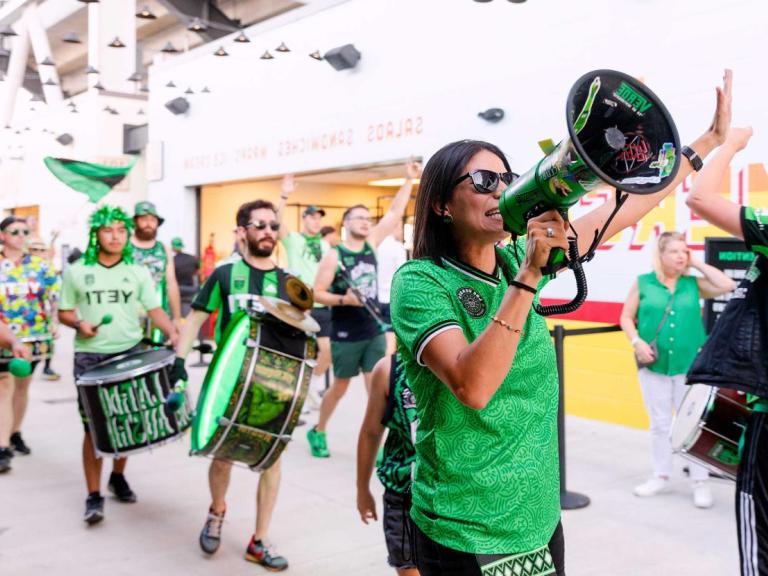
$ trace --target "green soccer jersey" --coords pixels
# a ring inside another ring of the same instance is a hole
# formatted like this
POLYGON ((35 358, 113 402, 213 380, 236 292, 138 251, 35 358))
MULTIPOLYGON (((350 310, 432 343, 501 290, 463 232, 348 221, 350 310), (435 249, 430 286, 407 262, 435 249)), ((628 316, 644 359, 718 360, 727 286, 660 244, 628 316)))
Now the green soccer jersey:
MULTIPOLYGON (((544 318, 531 311, 525 323, 512 368, 485 409, 475 410, 461 404, 446 385, 424 365, 421 356, 430 339, 447 330, 460 329, 471 344, 489 324, 500 305, 508 286, 506 275, 497 270, 492 276, 448 257, 439 265, 428 259, 411 260, 400 268, 393 281, 391 315, 408 382, 416 398, 418 423, 411 517, 423 532, 438 543, 457 550, 479 554, 507 554, 533 552, 547 545, 560 518, 557 416, 558 406, 558 382, 554 350, 544 318)), ((512 277, 519 268, 511 247, 496 250, 512 277)), ((524 237, 515 244, 520 260, 524 257, 524 237)))
POLYGON ((201 288, 192 304, 193 309, 211 313, 219 311, 215 331, 215 341, 218 343, 233 314, 240 310, 264 310, 256 297, 260 295, 280 298, 285 273, 280 269, 263 270, 252 267, 244 260, 240 259, 217 267, 201 288))
POLYGON ((84 352, 110 354, 124 351, 136 345, 144 335, 139 320, 140 313, 144 310, 152 310, 161 306, 151 277, 147 269, 141 266, 121 261, 109 268, 100 264, 89 265, 79 262, 68 267, 64 272, 59 310, 77 310, 80 319, 98 325, 106 314, 112 315, 112 322, 99 327, 97 335, 88 339, 77 336, 75 340, 75 352, 84 352))
POLYGON ((166 312, 170 315, 170 305, 167 293, 167 281, 168 255, 165 247, 162 243, 158 241, 150 248, 142 248, 132 245, 134 261, 137 265, 145 266, 149 271, 155 285, 157 293, 161 300, 161 305, 166 312))
MULTIPOLYGON (((282 243, 286 251, 287 269, 311 288, 314 284, 320 261, 325 254, 330 250, 330 245, 319 235, 311 236, 296 232, 291 232, 282 239, 282 243)), ((320 303, 315 306, 322 306, 320 303)))
POLYGON ((381 423, 388 431, 383 451, 383 455, 381 463, 377 470, 377 476, 384 486, 389 490, 400 493, 406 492, 410 486, 412 477, 412 469, 415 458, 415 451, 414 447, 416 427, 416 405, 415 400, 406 380, 403 365, 396 353, 391 356, 390 383, 386 409, 381 423))

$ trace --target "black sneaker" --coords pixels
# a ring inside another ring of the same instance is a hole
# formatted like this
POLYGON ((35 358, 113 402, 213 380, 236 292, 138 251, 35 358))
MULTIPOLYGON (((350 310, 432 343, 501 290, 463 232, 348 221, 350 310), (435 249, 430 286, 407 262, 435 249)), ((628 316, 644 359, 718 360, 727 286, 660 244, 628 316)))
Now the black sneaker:
POLYGON ((288 563, 287 559, 281 556, 271 554, 269 548, 262 543, 262 541, 257 541, 252 538, 246 550, 245 558, 247 561, 256 563, 261 565, 269 571, 277 572, 286 570, 288 567, 288 563))
POLYGON ((11 445, 13 449, 20 454, 25 455, 31 454, 31 450, 26 444, 21 436, 20 432, 14 432, 10 438, 11 445))
POLYGON ((61 378, 60 374, 56 373, 53 369, 49 367, 45 367, 42 372, 42 379, 50 381, 56 381, 61 378))
POLYGON ((210 510, 204 526, 200 534, 199 541, 202 550, 208 555, 215 553, 219 548, 221 540, 221 532, 225 514, 217 514, 210 510))
POLYGON ((92 525, 99 523, 104 519, 104 498, 99 493, 96 492, 89 494, 86 500, 86 506, 84 520, 87 524, 92 525))
POLYGON ((0 448, 0 473, 5 473, 11 470, 11 460, 13 457, 13 451, 9 448, 0 448))
POLYGON ((137 497, 130 487, 125 479, 124 475, 112 472, 110 476, 108 486, 109 491, 112 492, 119 501, 125 503, 134 503, 137 501, 137 497))

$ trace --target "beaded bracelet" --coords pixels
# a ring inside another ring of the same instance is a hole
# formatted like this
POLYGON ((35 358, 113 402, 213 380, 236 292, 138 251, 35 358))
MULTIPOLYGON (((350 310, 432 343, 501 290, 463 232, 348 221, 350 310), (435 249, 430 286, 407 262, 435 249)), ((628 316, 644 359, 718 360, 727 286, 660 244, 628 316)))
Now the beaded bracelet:
POLYGON ((519 334, 522 337, 524 334, 522 329, 515 328, 503 320, 496 316, 492 316, 492 321, 498 324, 507 330, 511 332, 519 334))

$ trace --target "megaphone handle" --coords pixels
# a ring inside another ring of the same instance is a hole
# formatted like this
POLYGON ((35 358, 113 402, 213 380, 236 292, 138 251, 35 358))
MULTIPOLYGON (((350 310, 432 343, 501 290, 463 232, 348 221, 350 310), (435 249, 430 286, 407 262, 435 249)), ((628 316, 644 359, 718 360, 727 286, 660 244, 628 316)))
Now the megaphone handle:
POLYGON ((582 267, 578 252, 577 238, 569 238, 569 250, 570 266, 573 270, 576 279, 577 289, 577 293, 573 300, 565 304, 547 306, 543 306, 539 304, 534 304, 534 310, 539 314, 543 316, 559 315, 571 313, 580 307, 586 299, 588 291, 586 277, 582 267))

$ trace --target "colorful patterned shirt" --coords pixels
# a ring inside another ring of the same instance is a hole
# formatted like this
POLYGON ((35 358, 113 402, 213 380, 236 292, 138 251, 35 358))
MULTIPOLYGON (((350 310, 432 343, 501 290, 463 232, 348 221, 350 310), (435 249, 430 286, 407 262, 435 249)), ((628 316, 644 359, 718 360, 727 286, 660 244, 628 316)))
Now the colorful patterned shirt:
MULTIPOLYGON (((443 382, 423 363, 422 353, 432 338, 447 330, 460 329, 470 344, 485 330, 500 305, 508 287, 507 276, 498 269, 491 275, 453 259, 444 258, 440 265, 428 259, 411 260, 402 266, 394 276, 392 292, 392 320, 408 382, 416 398, 418 421, 411 518, 428 537, 449 548, 477 554, 505 554, 537 552, 547 545, 560 519, 557 413, 558 409, 558 380, 554 349, 544 318, 531 310, 524 325, 513 366, 486 407, 479 411, 463 405, 443 382)), ((496 253, 513 278, 519 268, 512 250, 516 249, 521 262, 525 256, 525 238, 496 253)))
POLYGON ((50 305, 57 300, 60 287, 59 277, 50 262, 37 256, 25 254, 18 263, 3 257, 0 261, 0 321, 5 322, 18 337, 47 334, 50 317, 50 305))
POLYGON ((165 247, 161 242, 157 241, 151 248, 141 248, 132 244, 134 263, 146 267, 149 271, 161 301, 161 305, 166 312, 170 315, 170 304, 167 293, 167 279, 168 255, 165 247))

